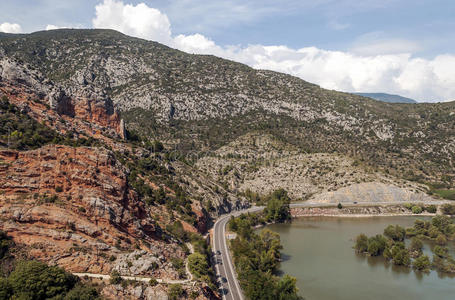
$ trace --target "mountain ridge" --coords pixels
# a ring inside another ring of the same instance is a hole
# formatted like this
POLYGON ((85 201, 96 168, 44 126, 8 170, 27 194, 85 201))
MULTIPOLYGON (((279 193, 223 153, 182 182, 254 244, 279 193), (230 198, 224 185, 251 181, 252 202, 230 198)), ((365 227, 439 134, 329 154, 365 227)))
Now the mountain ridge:
POLYGON ((417 103, 419 102, 413 99, 409 98, 408 98, 398 95, 391 94, 385 93, 368 93, 356 92, 354 94, 374 99, 380 101, 392 103, 417 103))

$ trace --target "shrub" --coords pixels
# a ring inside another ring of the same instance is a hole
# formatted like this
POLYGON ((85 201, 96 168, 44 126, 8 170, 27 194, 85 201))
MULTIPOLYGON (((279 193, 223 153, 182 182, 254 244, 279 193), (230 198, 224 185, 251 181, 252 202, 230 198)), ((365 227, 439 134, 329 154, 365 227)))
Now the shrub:
POLYGON ((151 278, 149 282, 149 283, 151 286, 155 286, 158 285, 158 281, 154 278, 151 278))
POLYGON ((342 209, 343 207, 341 203, 338 203, 337 207, 338 209, 342 209))
MULTIPOLYGON (((392 262, 396 265, 409 266, 411 262, 411 260, 408 251, 405 249, 398 249, 393 255, 392 262)), ((392 253, 394 252, 392 249, 392 253)))
POLYGON ((446 247, 442 247, 438 245, 436 245, 433 250, 433 253, 439 257, 442 258, 446 258, 448 254, 448 248, 446 247))
POLYGON ((361 234, 357 236, 354 248, 358 253, 362 253, 367 252, 368 248, 368 238, 365 234, 361 234))
POLYGON ((426 207, 425 206, 425 210, 429 213, 436 213, 437 211, 437 207, 434 205, 430 205, 426 207))
POLYGON ((389 238, 395 241, 403 241, 405 237, 406 232, 404 228, 398 225, 392 226, 394 225, 388 225, 384 230, 384 235, 389 238))
POLYGON ((4 278, 0 277, 0 299, 10 299, 13 294, 13 290, 8 281, 7 278, 4 278))
POLYGON ((181 285, 179 284, 174 284, 170 285, 168 294, 170 299, 173 300, 179 299, 179 298, 183 296, 184 292, 184 291, 181 285))
POLYGON ((412 238, 409 250, 412 252, 421 252, 423 247, 423 243, 422 242, 419 238, 415 237, 413 238, 412 238))
POLYGON ((437 245, 443 246, 447 244, 447 239, 443 234, 439 234, 436 239, 435 241, 437 245))
POLYGON ((441 210, 444 214, 449 215, 455 215, 455 205, 451 204, 445 204, 441 206, 441 210))
POLYGON ((205 275, 208 275, 209 270, 209 266, 208 264, 205 256, 197 252, 190 255, 189 254, 188 261, 188 266, 190 270, 191 273, 198 279, 205 275))
POLYGON ((413 261, 413 268, 417 270, 424 271, 426 272, 429 271, 430 265, 431 265, 429 257, 426 255, 421 255, 413 261))
POLYGON ((421 214, 422 212, 422 208, 419 206, 413 206, 411 210, 413 214, 421 214))
POLYGON ((112 271, 112 272, 110 276, 110 283, 113 284, 118 284, 122 283, 123 280, 120 274, 117 270, 116 270, 112 271))
POLYGON ((77 284, 74 288, 67 293, 64 299, 65 300, 94 300, 101 299, 97 290, 97 289, 91 286, 86 286, 79 284, 77 284))
POLYGON ((377 235, 368 239, 368 247, 367 252, 372 256, 378 256, 382 254, 386 247, 387 243, 387 242, 386 238, 382 235, 377 235))

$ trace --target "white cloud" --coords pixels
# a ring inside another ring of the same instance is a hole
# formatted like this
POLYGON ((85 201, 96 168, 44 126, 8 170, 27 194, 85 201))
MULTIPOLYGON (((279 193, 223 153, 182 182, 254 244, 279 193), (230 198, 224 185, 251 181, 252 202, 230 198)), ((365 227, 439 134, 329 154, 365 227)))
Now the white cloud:
POLYGON ((0 24, 0 32, 11 33, 21 33, 22 31, 22 29, 20 25, 15 23, 10 23, 7 22, 0 24))
POLYGON ((329 51, 312 47, 293 49, 283 46, 250 45, 245 47, 237 46, 220 46, 202 34, 182 35, 172 36, 170 22, 165 14, 142 3, 134 6, 115 0, 104 0, 104 2, 96 6, 96 18, 92 21, 95 28, 109 28, 118 30, 126 34, 160 42, 172 47, 191 53, 214 55, 244 63, 258 69, 267 69, 287 73, 320 85, 325 88, 353 92, 384 92, 398 94, 420 100, 430 101, 455 100, 455 55, 446 55, 438 56, 432 59, 415 58, 410 54, 419 47, 417 44, 403 40, 386 40, 376 33, 361 38, 356 46, 348 52, 329 51))
POLYGON ((62 28, 55 25, 49 24, 47 25, 45 30, 54 30, 62 28))
POLYGON ((108 28, 117 30, 129 35, 160 42, 168 44, 171 40, 171 34, 170 23, 166 15, 161 13, 159 10, 149 7, 145 4, 141 3, 135 6, 130 4, 125 4, 121 1, 113 0, 104 0, 104 2, 99 4, 95 7, 96 11, 96 16, 92 21, 94 28, 108 28))

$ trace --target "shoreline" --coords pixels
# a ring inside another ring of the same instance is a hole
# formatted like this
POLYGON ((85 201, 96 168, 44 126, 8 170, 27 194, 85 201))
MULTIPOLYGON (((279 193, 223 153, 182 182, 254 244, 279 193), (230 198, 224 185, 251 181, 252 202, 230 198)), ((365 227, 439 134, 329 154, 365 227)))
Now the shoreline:
POLYGON ((431 217, 438 214, 439 210, 435 213, 431 213, 424 211, 418 214, 412 212, 412 211, 401 205, 391 205, 389 206, 367 206, 345 207, 340 209, 336 207, 304 207, 306 208, 295 207, 290 210, 292 218, 309 217, 329 217, 352 218, 362 218, 383 217, 406 216, 424 216, 431 217))

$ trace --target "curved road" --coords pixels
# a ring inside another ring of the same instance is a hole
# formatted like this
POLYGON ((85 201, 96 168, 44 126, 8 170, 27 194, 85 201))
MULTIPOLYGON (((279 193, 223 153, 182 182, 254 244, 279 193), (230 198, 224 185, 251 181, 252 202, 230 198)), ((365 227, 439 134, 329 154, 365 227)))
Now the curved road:
POLYGON ((231 216, 237 216, 243 213, 260 211, 264 207, 253 207, 246 210, 237 211, 233 213, 223 216, 216 221, 213 231, 213 250, 216 252, 214 257, 217 274, 219 276, 222 296, 223 300, 243 300, 244 298, 235 271, 234 265, 231 259, 226 240, 226 225, 231 216))

